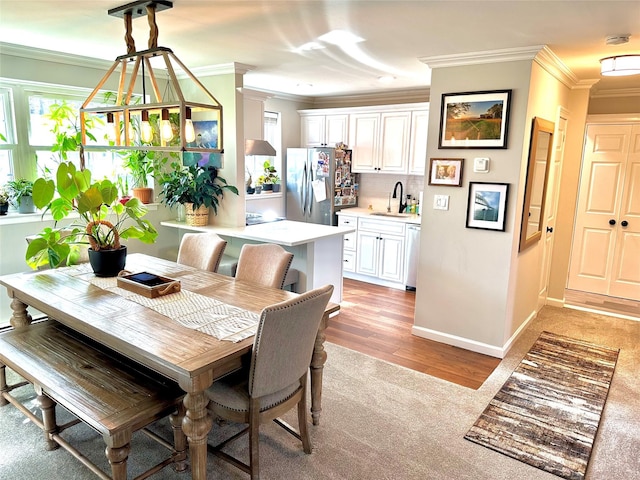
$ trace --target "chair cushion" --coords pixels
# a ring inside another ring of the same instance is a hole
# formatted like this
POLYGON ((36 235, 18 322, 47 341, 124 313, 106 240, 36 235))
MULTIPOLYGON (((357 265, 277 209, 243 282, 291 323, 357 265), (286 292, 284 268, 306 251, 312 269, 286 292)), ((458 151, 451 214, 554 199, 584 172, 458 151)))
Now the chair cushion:
MULTIPOLYGON (((235 411, 248 413, 249 409, 248 376, 248 369, 241 369, 215 382, 207 391, 208 397, 212 403, 221 408, 235 411)), ((300 382, 295 383, 279 391, 261 398, 261 412, 273 407, 289 399, 300 387, 300 382)), ((211 403, 209 408, 212 408, 211 403)))

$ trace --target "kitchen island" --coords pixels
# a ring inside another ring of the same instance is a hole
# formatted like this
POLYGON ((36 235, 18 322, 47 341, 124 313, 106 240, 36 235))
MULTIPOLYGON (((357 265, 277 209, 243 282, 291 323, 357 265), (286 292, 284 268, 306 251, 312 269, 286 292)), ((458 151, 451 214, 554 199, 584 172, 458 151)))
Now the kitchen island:
POLYGON ((178 229, 180 236, 187 231, 216 233, 228 242, 224 253, 237 258, 243 245, 247 243, 271 243, 278 244, 295 255, 291 267, 300 271, 296 289, 299 293, 328 284, 334 285, 334 291, 330 301, 340 303, 342 299, 343 249, 343 235, 355 232, 355 227, 339 227, 284 220, 282 221, 235 227, 228 227, 211 225, 203 226, 191 226, 183 222, 171 221, 163 221, 160 225, 178 229))

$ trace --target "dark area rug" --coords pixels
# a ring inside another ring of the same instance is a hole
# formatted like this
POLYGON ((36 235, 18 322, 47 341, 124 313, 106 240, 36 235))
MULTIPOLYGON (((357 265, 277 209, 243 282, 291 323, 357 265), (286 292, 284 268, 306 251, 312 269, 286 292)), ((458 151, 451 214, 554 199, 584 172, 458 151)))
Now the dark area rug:
POLYGON ((573 480, 583 480, 585 474, 618 356, 617 350, 546 332, 542 332, 537 340, 464 438, 561 477, 573 480))

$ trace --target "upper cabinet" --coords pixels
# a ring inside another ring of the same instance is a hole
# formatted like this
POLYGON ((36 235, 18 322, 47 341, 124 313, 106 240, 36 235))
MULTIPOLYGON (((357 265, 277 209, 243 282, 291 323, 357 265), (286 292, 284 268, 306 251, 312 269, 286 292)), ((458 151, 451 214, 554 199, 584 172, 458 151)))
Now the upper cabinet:
POLYGON ((315 147, 334 146, 339 143, 343 143, 347 144, 348 136, 348 122, 349 118, 348 114, 331 114, 327 115, 301 114, 301 145, 309 147, 315 147))
POLYGON ((409 149, 409 156, 408 173, 412 175, 424 175, 427 158, 427 134, 429 114, 429 109, 411 111, 411 131, 409 149))
POLYGON ((301 110, 301 138, 303 146, 333 146, 337 143, 345 143, 353 152, 352 169, 353 173, 378 173, 424 175, 425 171, 429 107, 428 103, 379 106, 308 110, 301 110))
POLYGON ((407 173, 410 131, 411 112, 406 112, 354 113, 350 117, 349 148, 353 150, 352 159, 352 170, 357 173, 371 172, 390 173, 407 173))

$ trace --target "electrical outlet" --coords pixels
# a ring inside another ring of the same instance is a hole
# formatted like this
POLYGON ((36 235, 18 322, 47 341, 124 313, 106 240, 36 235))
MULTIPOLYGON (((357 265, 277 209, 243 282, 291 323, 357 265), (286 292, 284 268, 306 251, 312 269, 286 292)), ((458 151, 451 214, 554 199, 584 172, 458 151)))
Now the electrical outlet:
POLYGON ((434 204, 433 208, 435 209, 444 210, 448 210, 449 195, 434 195, 434 204))

